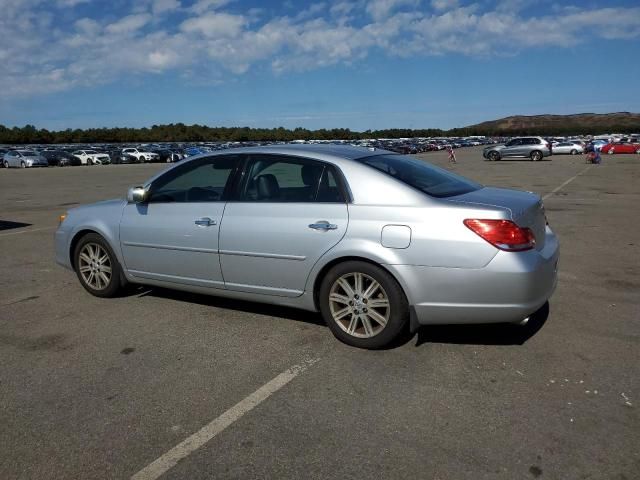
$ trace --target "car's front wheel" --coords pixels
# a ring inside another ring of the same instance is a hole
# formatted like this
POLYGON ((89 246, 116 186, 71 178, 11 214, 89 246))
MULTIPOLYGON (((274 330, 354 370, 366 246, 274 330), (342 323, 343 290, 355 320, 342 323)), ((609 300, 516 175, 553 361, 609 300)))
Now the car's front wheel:
POLYGON ((570 152, 571 155, 577 155, 578 153, 579 152, 575 149, 572 149, 570 152))
POLYGON ((4 167, 8 169, 9 168, 10 168, 9 162, 8 161, 4 161, 4 167))
POLYGON ((489 160, 493 161, 497 161, 500 159, 500 155, 497 151, 493 151, 488 154, 488 156, 489 160))
POLYGON ((387 271, 375 265, 358 261, 347 261, 333 267, 323 279, 319 293, 320 309, 325 320, 334 335, 345 343, 359 348, 374 349, 382 348, 388 345, 402 333, 406 326, 409 318, 408 303, 400 285, 387 271))
POLYGON ((120 265, 112 250, 104 239, 99 234, 91 233, 84 236, 78 243, 75 248, 74 255, 74 263, 76 272, 82 286, 91 294, 98 297, 113 297, 118 293, 122 286, 122 280, 121 278, 122 270, 120 265))
POLYGON ((612 148, 610 149, 609 149, 607 153, 610 155, 614 154, 614 149, 612 148))

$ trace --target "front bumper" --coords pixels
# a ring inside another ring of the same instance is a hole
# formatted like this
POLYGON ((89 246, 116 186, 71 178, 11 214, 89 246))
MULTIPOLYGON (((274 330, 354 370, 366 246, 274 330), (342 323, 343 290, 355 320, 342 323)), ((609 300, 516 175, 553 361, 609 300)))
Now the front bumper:
POLYGON ((521 321, 542 307, 552 295, 557 285, 557 268, 559 256, 559 244, 556 235, 547 227, 547 232, 544 249, 521 252, 508 252, 500 251, 488 265, 479 269, 471 269, 398 265, 385 265, 401 283, 415 314, 417 322, 422 325, 435 324, 458 324, 509 323, 521 321))

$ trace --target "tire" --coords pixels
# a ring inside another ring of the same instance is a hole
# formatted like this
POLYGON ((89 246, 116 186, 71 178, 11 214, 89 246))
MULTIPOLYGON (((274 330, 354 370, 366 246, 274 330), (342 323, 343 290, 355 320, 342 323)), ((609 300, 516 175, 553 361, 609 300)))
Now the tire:
POLYGON ((637 149, 635 153, 639 155, 640 155, 640 149, 638 149, 638 151, 637 149))
POLYGON ((145 158, 144 156, 140 156, 138 159, 139 163, 145 163, 145 158))
POLYGON ((116 296, 123 286, 122 269, 113 251, 103 237, 95 233, 90 233, 81 238, 74 249, 74 267, 81 285, 91 294, 97 297, 106 298, 116 296))
POLYGON ((499 152, 495 151, 491 151, 488 155, 488 159, 491 161, 496 161, 500 160, 500 156, 499 152))
POLYGON ((9 168, 10 168, 9 162, 8 161, 4 161, 4 167, 8 169, 9 168))
POLYGON ((577 155, 578 153, 578 151, 574 149, 570 151, 570 154, 573 155, 577 155))
POLYGON ((322 316, 335 337, 347 344, 355 347, 367 349, 378 349, 388 346, 407 328, 409 317, 408 303, 401 287, 390 274, 379 266, 359 261, 347 261, 332 267, 322 280, 319 292, 319 302, 322 316), (346 283, 350 287, 351 291, 342 287, 346 283), (371 304, 375 301, 379 305, 372 307, 371 304), (338 318, 336 314, 342 314, 338 318))
POLYGON ((530 156, 531 160, 535 162, 540 161, 543 157, 543 156, 542 152, 538 151, 532 151, 530 154, 530 156))
POLYGON ((612 155, 614 154, 614 149, 612 148, 608 150, 607 154, 612 155))
POLYGON ((20 166, 22 168, 26 168, 26 165, 24 161, 21 161, 20 166))

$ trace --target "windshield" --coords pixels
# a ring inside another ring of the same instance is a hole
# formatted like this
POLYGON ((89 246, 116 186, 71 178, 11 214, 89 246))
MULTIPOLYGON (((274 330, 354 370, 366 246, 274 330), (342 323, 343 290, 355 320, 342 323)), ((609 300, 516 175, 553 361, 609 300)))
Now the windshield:
POLYGON ((379 155, 358 159, 358 161, 383 172, 431 196, 441 198, 459 195, 483 188, 483 186, 465 178, 429 164, 425 162, 401 155, 379 155))

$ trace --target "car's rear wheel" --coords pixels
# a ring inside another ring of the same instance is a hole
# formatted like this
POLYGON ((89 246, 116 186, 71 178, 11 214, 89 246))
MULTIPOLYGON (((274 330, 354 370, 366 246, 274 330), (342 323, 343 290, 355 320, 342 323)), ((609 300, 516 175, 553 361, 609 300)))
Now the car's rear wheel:
POLYGON ((122 270, 116 257, 112 250, 104 239, 99 235, 94 233, 90 233, 81 238, 76 247, 74 253, 74 263, 76 272, 82 286, 91 294, 98 297, 111 297, 116 295, 122 286, 122 270))
POLYGON ((579 152, 575 149, 572 149, 570 152, 571 155, 577 155, 578 153, 579 152))
POLYGON ((8 169, 9 168, 10 168, 9 162, 8 161, 4 161, 4 167, 8 169))
POLYGON ((532 151, 530 155, 531 160, 535 162, 538 161, 540 161, 543 157, 543 156, 542 152, 538 151, 532 151))
POLYGON ((26 168, 26 165, 24 161, 21 161, 20 166, 22 168, 26 168))
POLYGON ((359 261, 347 261, 333 267, 323 279, 319 293, 320 309, 325 320, 334 335, 344 343, 360 348, 377 349, 389 345, 406 327, 409 315, 407 301, 401 287, 393 277, 383 269, 375 265, 359 261))
POLYGON ((610 148, 607 153, 610 155, 614 154, 614 149, 612 148, 610 148))
POLYGON ((498 161, 500 158, 500 154, 496 151, 491 151, 488 155, 489 160, 494 161, 498 161))
POLYGON ((638 151, 637 149, 635 153, 639 155, 640 155, 640 149, 638 149, 638 151))

